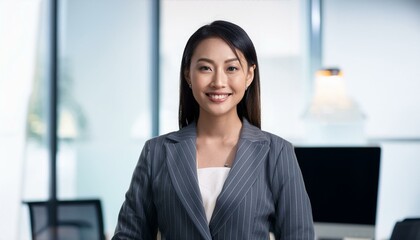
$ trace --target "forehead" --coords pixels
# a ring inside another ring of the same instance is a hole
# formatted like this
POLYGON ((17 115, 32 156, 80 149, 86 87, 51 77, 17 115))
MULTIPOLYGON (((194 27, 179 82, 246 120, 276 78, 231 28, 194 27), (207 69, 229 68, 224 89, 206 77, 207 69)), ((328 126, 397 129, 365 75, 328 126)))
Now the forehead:
POLYGON ((215 37, 211 37, 213 38, 208 38, 203 40, 198 44, 194 50, 192 57, 193 59, 196 58, 204 57, 213 58, 219 59, 219 58, 223 59, 224 58, 234 58, 239 57, 241 61, 245 59, 241 51, 237 49, 232 49, 223 39, 215 37))

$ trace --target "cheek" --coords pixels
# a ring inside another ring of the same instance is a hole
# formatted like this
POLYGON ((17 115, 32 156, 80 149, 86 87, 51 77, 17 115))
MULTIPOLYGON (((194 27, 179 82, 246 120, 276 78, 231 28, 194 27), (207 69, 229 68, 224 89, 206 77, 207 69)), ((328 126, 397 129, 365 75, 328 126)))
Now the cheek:
POLYGON ((191 74, 191 82, 194 87, 194 84, 197 88, 201 88, 206 86, 210 84, 212 82, 212 78, 211 74, 203 74, 197 73, 195 74, 191 74))
POLYGON ((190 78, 192 82, 196 82, 196 79, 200 78, 198 77, 200 76, 196 73, 191 73, 190 76, 190 78))
POLYGON ((244 91, 247 85, 247 81, 248 82, 246 77, 244 76, 237 76, 239 77, 232 78, 231 81, 233 85, 237 88, 244 88, 244 91))

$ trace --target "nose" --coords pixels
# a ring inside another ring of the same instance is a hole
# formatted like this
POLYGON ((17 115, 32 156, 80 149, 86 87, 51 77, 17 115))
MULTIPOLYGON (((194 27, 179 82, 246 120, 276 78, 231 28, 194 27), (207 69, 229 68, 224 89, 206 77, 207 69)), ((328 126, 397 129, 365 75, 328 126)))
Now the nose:
POLYGON ((222 88, 226 86, 227 78, 226 73, 222 70, 216 70, 212 80, 211 85, 214 88, 222 88))

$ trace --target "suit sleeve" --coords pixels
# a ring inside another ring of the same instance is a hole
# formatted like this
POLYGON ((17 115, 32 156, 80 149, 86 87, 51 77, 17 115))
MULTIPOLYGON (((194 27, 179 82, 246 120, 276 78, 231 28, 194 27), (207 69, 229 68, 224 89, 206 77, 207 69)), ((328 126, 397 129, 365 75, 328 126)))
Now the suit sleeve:
POLYGON ((133 174, 130 186, 125 196, 125 200, 120 210, 116 227, 115 234, 111 240, 127 240, 132 239, 147 240, 156 239, 157 231, 156 210, 153 201, 151 183, 151 160, 149 142, 146 142, 141 154, 138 162, 133 174))
POLYGON ((280 152, 278 156, 272 182, 273 184, 273 193, 275 208, 275 217, 274 230, 276 239, 287 240, 315 240, 313 225, 312 212, 309 198, 306 192, 304 183, 300 169, 298 165, 293 145, 288 142, 283 142, 280 152))

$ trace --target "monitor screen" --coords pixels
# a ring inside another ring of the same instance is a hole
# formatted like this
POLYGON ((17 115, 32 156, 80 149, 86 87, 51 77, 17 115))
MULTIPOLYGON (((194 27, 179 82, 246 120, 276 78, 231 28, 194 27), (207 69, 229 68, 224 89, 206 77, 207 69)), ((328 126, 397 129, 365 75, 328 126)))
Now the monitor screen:
POLYGON ((328 237, 373 237, 371 232, 376 223, 376 216, 378 189, 380 161, 380 147, 295 147, 296 156, 301 169, 307 191, 311 202, 314 221, 319 226, 326 226, 325 230, 333 231, 331 225, 324 224, 334 224, 339 228, 349 226, 359 226, 362 228, 370 228, 365 235, 364 230, 350 230, 350 232, 357 231, 351 236, 346 236, 351 233, 335 233, 328 237))

